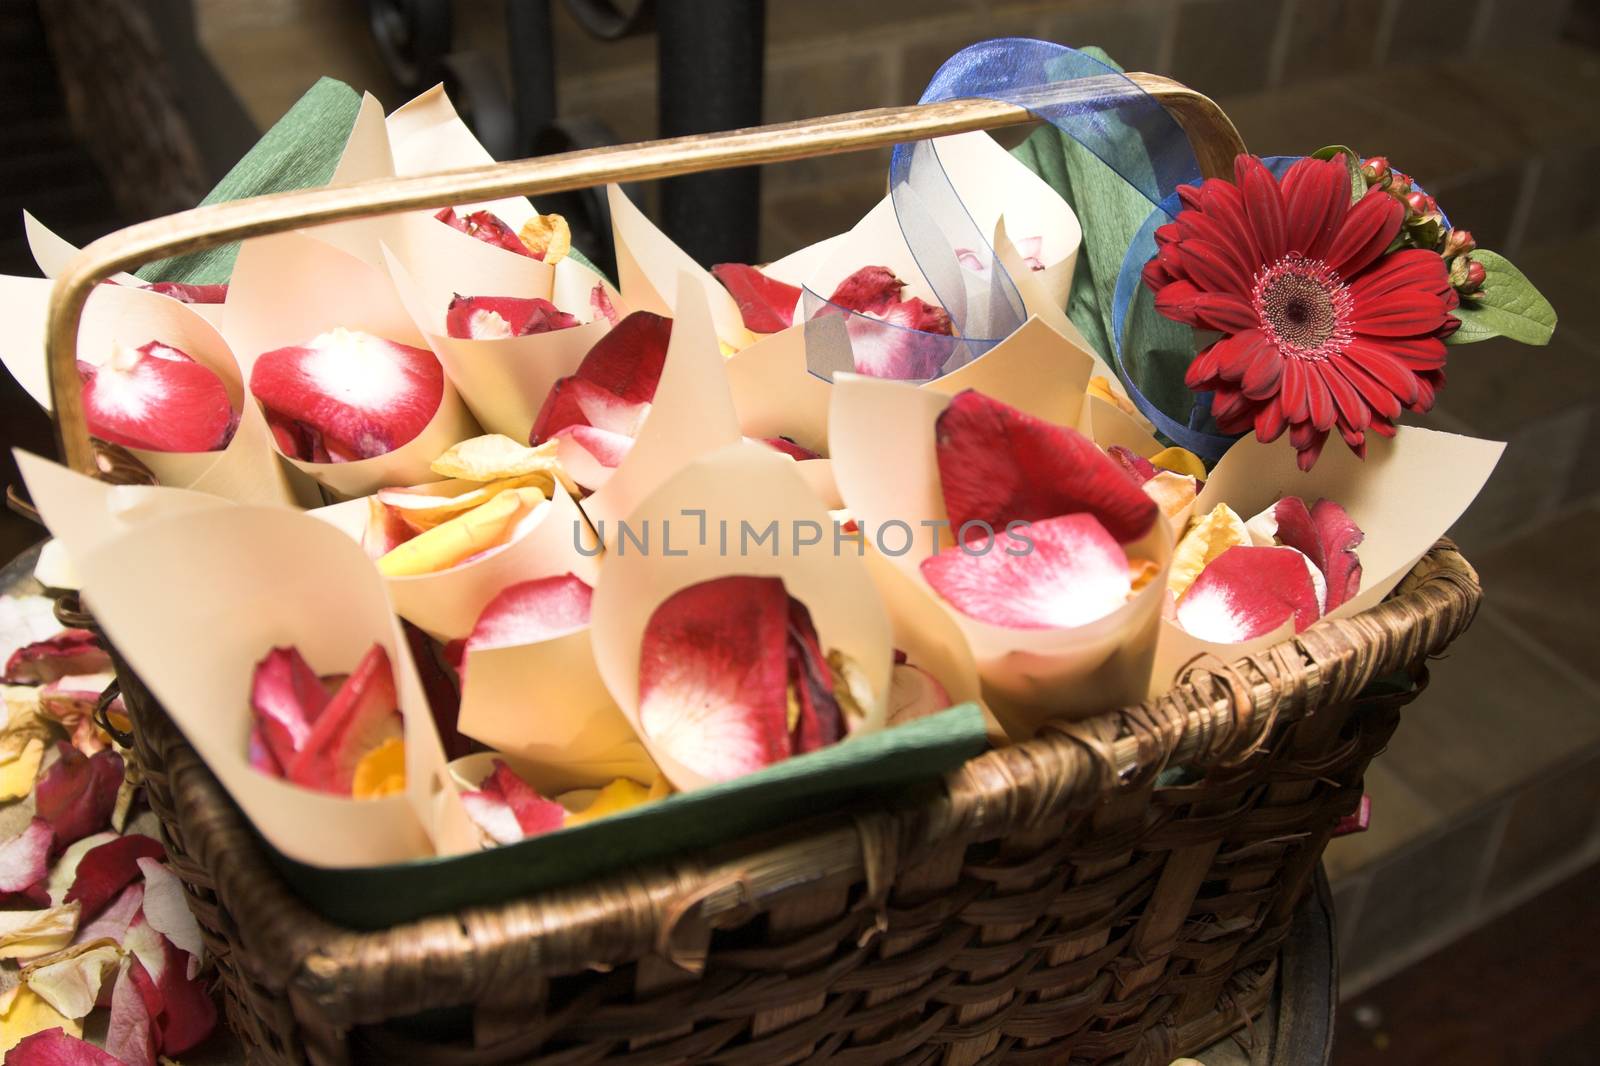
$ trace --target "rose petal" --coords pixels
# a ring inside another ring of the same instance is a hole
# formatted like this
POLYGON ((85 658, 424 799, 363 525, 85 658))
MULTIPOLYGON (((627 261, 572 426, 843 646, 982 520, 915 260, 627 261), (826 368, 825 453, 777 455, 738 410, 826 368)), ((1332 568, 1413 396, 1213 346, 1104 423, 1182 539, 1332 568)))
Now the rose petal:
POLYGON ((63 1016, 72 1019, 82 1019, 95 1008, 107 971, 115 974, 119 968, 122 956, 120 946, 102 941, 97 943, 84 943, 26 968, 21 976, 29 987, 63 1016))
POLYGON ((8 658, 3 680, 9 684, 28 684, 49 683, 65 676, 103 673, 112 669, 111 659, 92 631, 68 628, 47 639, 30 643, 18 648, 8 658))
POLYGON ((65 902, 77 901, 82 904, 82 916, 86 919, 94 917, 141 873, 140 861, 165 861, 166 853, 160 842, 146 835, 130 834, 102 844, 86 853, 78 863, 72 884, 65 896, 65 902))
POLYGON ((552 266, 568 255, 571 249, 571 233, 569 225, 561 214, 533 214, 522 226, 517 235, 519 241, 535 259, 540 260, 552 266))
POLYGON ((771 448, 789 456, 797 461, 804 461, 821 458, 820 454, 809 449, 787 437, 779 436, 777 437, 761 438, 761 442, 771 448))
POLYGON ((834 693, 834 679, 808 610, 799 600, 789 596, 789 616, 786 655, 788 671, 789 698, 794 709, 793 721, 788 722, 791 735, 790 747, 793 754, 803 754, 835 743, 844 733, 843 715, 834 693))
POLYGON ((563 806, 568 808, 564 826, 569 828, 625 811, 663 797, 668 791, 664 779, 658 778, 657 787, 648 788, 630 779, 618 777, 596 792, 587 801, 580 804, 576 802, 574 793, 567 793, 559 798, 563 806))
POLYGON ((677 591, 652 612, 641 642, 639 723, 647 738, 675 760, 701 776, 722 781, 785 759, 791 751, 786 711, 789 597, 780 578, 737 575, 710 580, 677 591))
POLYGON ((590 298, 591 309, 596 319, 604 318, 613 328, 618 322, 620 316, 603 284, 596 284, 591 291, 590 298))
POLYGON ((127 958, 113 989, 110 1019, 106 1037, 106 1048, 115 1059, 126 1066, 155 1066, 160 1040, 157 1020, 161 1007, 161 999, 153 981, 137 958, 127 958))
POLYGON ((1168 587, 1175 597, 1181 597, 1201 573, 1213 560, 1232 547, 1250 543, 1250 535, 1242 519, 1227 504, 1218 504, 1213 510, 1192 524, 1175 548, 1168 574, 1168 587))
POLYGON ((68 946, 77 927, 81 908, 76 902, 37 910, 13 911, 0 911, 0 959, 14 959, 25 961, 52 954, 68 946))
POLYGON ((444 223, 483 242, 529 258, 538 258, 503 220, 487 210, 480 210, 460 217, 451 206, 436 212, 435 218, 444 223))
POLYGON ((1322 570, 1327 582, 1326 611, 1332 611, 1353 597, 1360 588, 1362 569, 1356 549, 1364 541, 1364 533, 1341 506, 1332 500, 1320 499, 1311 507, 1311 519, 1316 529, 1323 554, 1322 570))
POLYGON ((576 317, 560 310, 548 300, 541 298, 528 298, 455 295, 448 306, 446 316, 446 332, 449 337, 463 339, 501 339, 539 334, 573 327, 580 324, 576 317))
MULTIPOLYGON (((137 866, 144 876, 145 888, 143 911, 145 919, 153 929, 189 956, 186 974, 191 979, 197 974, 204 956, 204 942, 200 928, 188 905, 186 892, 182 883, 165 863, 149 856, 136 859, 137 866)), ((158 979, 165 974, 157 973, 158 979)))
POLYGON ((850 311, 868 314, 881 314, 892 304, 899 301, 904 285, 887 266, 868 266, 860 269, 841 281, 829 298, 828 302, 850 311))
POLYGON ((157 282, 142 285, 145 290, 160 294, 187 304, 210 305, 219 305, 225 303, 229 287, 227 283, 204 284, 193 284, 177 282, 157 282))
POLYGON ((1013 535, 1028 541, 1031 550, 1021 551, 1000 540, 993 540, 981 554, 974 554, 971 545, 948 548, 922 561, 920 569, 927 583, 947 602, 967 616, 989 624, 1022 629, 1068 628, 1085 625, 1109 614, 1126 603, 1131 590, 1127 553, 1092 514, 1078 513, 1033 522, 1013 535))
POLYGON ((55 847, 62 848, 108 825, 124 775, 123 757, 109 749, 87 758, 65 741, 57 745, 60 758, 40 779, 35 793, 38 815, 50 823, 55 832, 55 847))
POLYGON ((120 1060, 94 1045, 66 1033, 62 1028, 56 1027, 33 1033, 16 1043, 6 1055, 5 1066, 123 1066, 120 1060))
POLYGON ((570 573, 523 582, 507 587, 484 607, 466 641, 466 653, 528 644, 551 639, 582 629, 589 624, 592 590, 585 582, 570 573))
POLYGON ((1199 493, 1199 485, 1194 477, 1165 470, 1161 470, 1142 485, 1142 490, 1155 501, 1165 517, 1174 519, 1193 503, 1199 493))
POLYGON ((54 842, 54 830, 46 820, 36 817, 31 820, 21 833, 0 845, 0 894, 30 893, 47 878, 49 871, 49 858, 54 842))
POLYGON ((1319 607, 1315 590, 1303 553, 1288 548, 1241 545, 1228 549, 1207 565, 1176 605, 1178 622, 1188 633, 1217 643, 1234 643, 1270 633, 1287 619, 1293 618, 1297 633, 1317 620, 1319 607))
MULTIPOLYGON (((432 471, 442 477, 489 483, 501 480, 544 477, 562 480, 554 445, 527 446, 501 434, 487 434, 455 444, 429 466, 432 471)), ((543 484, 534 479, 523 484, 543 484)))
POLYGON ((735 263, 725 263, 712 266, 712 273, 732 295, 739 307, 744 324, 753 333, 768 334, 775 333, 792 326, 794 312, 801 296, 801 289, 770 277, 754 267, 735 263))
MULTIPOLYGON (((0 761, 0 802, 9 802, 23 797, 32 792, 41 767, 45 750, 44 740, 37 737, 32 737, 25 740, 20 751, 13 756, 0 761)), ((83 745, 74 743, 81 751, 85 749, 83 745)))
POLYGON ((1202 460, 1192 452, 1176 446, 1163 449, 1149 458, 1150 464, 1159 470, 1167 470, 1175 473, 1187 475, 1202 481, 1206 478, 1207 472, 1202 460))
POLYGON ((215 372, 176 349, 153 340, 138 348, 120 347, 107 362, 99 366, 79 362, 84 412, 91 435, 115 444, 161 452, 207 452, 224 448, 238 423, 225 385, 215 372))
POLYGON ((944 686, 928 671, 909 663, 897 663, 892 670, 887 726, 904 724, 937 713, 951 705, 950 697, 944 686))
POLYGON ((401 731, 396 692, 387 654, 381 645, 374 643, 316 721, 304 745, 287 768, 289 779, 303 786, 344 796, 350 796, 355 768, 361 757, 401 731))
POLYGON ((330 696, 318 676, 294 646, 274 647, 256 666, 252 681, 251 705, 261 737, 276 764, 281 767, 287 767, 304 747, 314 724, 328 704, 330 696))
POLYGON ((433 352, 341 327, 320 335, 305 344, 284 347, 259 355, 250 374, 250 391, 275 419, 298 421, 320 433, 331 454, 363 459, 385 454, 413 440, 430 423, 443 398, 444 374, 433 352))
POLYGON ((599 340, 585 356, 573 376, 597 386, 628 403, 643 403, 652 399, 664 364, 672 328, 672 320, 652 313, 640 311, 629 314, 599 340))
POLYGON ((544 502, 545 496, 538 488, 529 487, 499 492, 486 503, 447 520, 399 545, 376 561, 379 571, 387 577, 400 577, 439 572, 458 565, 483 552, 506 544, 523 518, 544 502))
POLYGON ((387 740, 361 758, 357 764, 353 775, 351 796, 355 799, 373 799, 402 793, 405 787, 405 747, 403 739, 394 737, 387 740))
POLYGON ((215 1001, 203 982, 196 977, 195 959, 169 941, 163 941, 164 963, 161 974, 156 983, 161 1005, 159 1018, 160 1050, 164 1056, 180 1055, 193 1049, 209 1037, 215 1028, 217 1020, 215 1001))
POLYGON ((999 531, 1012 521, 1035 521, 1078 512, 1090 513, 1116 540, 1125 543, 1138 539, 1151 528, 1159 514, 1159 507, 1086 437, 1069 428, 1053 425, 969 389, 956 395, 936 422, 937 459, 947 512, 953 528, 959 531, 966 523, 982 521, 999 531))
POLYGON ((854 371, 863 375, 900 380, 920 381, 936 378, 953 351, 953 324, 945 310, 918 299, 889 304, 881 314, 853 316, 846 321, 846 332, 851 344, 854 371))
POLYGON ((133 922, 141 913, 144 895, 143 883, 135 883, 124 888, 121 894, 94 919, 79 928, 74 943, 89 943, 99 939, 108 938, 123 943, 133 922))
POLYGON ((1122 445, 1112 445, 1107 450, 1107 454, 1128 477, 1136 484, 1142 485, 1156 474, 1155 468, 1152 463, 1122 445))

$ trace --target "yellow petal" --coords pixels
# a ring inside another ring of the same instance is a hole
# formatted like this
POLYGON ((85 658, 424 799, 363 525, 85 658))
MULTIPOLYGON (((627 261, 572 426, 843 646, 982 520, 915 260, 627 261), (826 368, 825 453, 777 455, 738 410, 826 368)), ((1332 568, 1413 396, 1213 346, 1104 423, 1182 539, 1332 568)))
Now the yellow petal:
POLYGON ((42 959, 24 968, 20 977, 37 995, 63 1016, 74 1019, 81 1019, 93 1010, 108 969, 114 973, 124 953, 114 940, 102 938, 80 945, 76 945, 47 959, 42 959))
POLYGON ((458 514, 483 504, 502 491, 526 487, 537 488, 548 496, 553 488, 554 478, 550 473, 540 472, 490 481, 485 484, 468 487, 453 495, 435 495, 415 489, 383 489, 373 499, 380 505, 387 507, 416 532, 429 530, 458 514))
POLYGON ((587 805, 580 810, 569 812, 564 822, 564 827, 576 826, 644 804, 658 798, 655 789, 646 787, 628 778, 617 778, 598 791, 587 805))
POLYGON ((442 477, 457 478, 486 483, 499 479, 541 474, 559 479, 570 494, 577 495, 579 490, 562 469, 557 458, 558 440, 531 447, 501 434, 488 434, 458 443, 431 464, 431 470, 442 477))
POLYGON ((397 794, 405 789, 405 742, 399 737, 391 737, 360 759, 355 769, 351 796, 356 799, 372 799, 397 794))
POLYGON ((447 570, 476 554, 506 542, 518 522, 545 498, 537 488, 523 488, 500 493, 482 505, 452 518, 398 546, 377 560, 378 569, 387 577, 413 576, 447 570))
POLYGON ((15 800, 28 795, 32 790, 37 777, 44 752, 44 742, 36 737, 30 737, 19 755, 0 764, 0 802, 15 800))
POLYGON ((1097 397, 1109 403, 1130 415, 1137 415, 1133 405, 1117 391, 1113 388, 1108 378, 1100 375, 1090 377, 1087 389, 1087 395, 1097 397))
POLYGON ((0 729, 0 760, 17 759, 25 751, 30 740, 36 739, 43 743, 49 743, 54 736, 50 718, 43 712, 40 700, 40 686, 0 686, 5 705, 6 717, 0 729))
POLYGON ((0 1001, 0 1052, 8 1052, 25 1038, 39 1032, 59 1027, 69 1036, 81 1039, 83 1032, 81 1023, 60 1013, 26 984, 19 984, 11 989, 0 1001))
POLYGON ((30 960, 59 951, 69 945, 77 928, 81 904, 76 901, 59 906, 29 911, 0 911, 0 958, 30 960))
POLYGON ((568 254, 571 247, 570 228, 563 216, 556 214, 539 215, 535 214, 523 225, 518 234, 519 239, 530 252, 552 266, 568 254))
POLYGON ((1159 469, 1190 476, 1203 481, 1207 475, 1204 465, 1200 458, 1188 450, 1177 447, 1169 447, 1148 458, 1152 465, 1159 469))
POLYGON ((1168 578, 1168 588, 1176 598, 1181 598, 1206 565, 1229 548, 1250 542, 1249 534, 1241 517, 1225 504, 1218 504, 1212 511, 1194 523, 1174 550, 1168 578))
POLYGON ((1164 469, 1159 471, 1153 477, 1143 483, 1143 491, 1157 503, 1165 517, 1171 519, 1178 515, 1195 500, 1198 493, 1198 482, 1194 477, 1164 469))
POLYGON ((1130 595, 1136 594, 1144 589, 1160 572, 1160 566, 1152 560, 1141 558, 1134 558, 1129 560, 1130 584, 1130 595))

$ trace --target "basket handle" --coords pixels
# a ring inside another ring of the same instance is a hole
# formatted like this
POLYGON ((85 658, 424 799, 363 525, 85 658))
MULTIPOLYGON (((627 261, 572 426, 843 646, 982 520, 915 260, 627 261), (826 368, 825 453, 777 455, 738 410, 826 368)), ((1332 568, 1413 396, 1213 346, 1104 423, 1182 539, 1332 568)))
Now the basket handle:
MULTIPOLYGON (((522 195, 535 196, 615 182, 650 180, 715 169, 778 162, 848 152, 970 131, 1020 125, 1037 120, 1026 108, 994 99, 959 100, 869 110, 824 118, 569 153, 420 175, 370 180, 207 205, 130 226, 96 240, 74 256, 56 280, 49 302, 46 352, 57 433, 63 457, 71 469, 94 477, 96 471, 75 364, 80 315, 94 286, 117 271, 243 239, 394 212, 522 195)), ((1234 125, 1211 99, 1165 77, 1137 72, 1125 76, 1161 103, 1184 129, 1205 176, 1230 174, 1233 157, 1244 149, 1234 125)), ((1056 86, 1052 101, 1088 100, 1120 76, 1108 75, 1056 86)))

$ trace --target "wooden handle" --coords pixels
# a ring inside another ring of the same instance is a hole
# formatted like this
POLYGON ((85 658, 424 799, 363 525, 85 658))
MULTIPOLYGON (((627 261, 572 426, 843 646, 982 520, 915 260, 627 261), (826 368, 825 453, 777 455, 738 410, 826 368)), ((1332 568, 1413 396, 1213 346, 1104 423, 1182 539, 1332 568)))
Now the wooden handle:
MULTIPOLYGON (((746 129, 610 147, 420 175, 390 178, 269 195, 199 207, 131 226, 98 239, 79 252, 55 280, 48 312, 47 355, 53 405, 62 454, 69 468, 93 476, 96 472, 75 363, 80 314, 94 286, 114 273, 166 257, 199 251, 237 240, 388 213, 525 195, 533 197, 606 183, 649 180, 709 170, 830 155, 970 131, 1007 127, 1037 121, 1026 108, 994 100, 967 99, 887 108, 746 129)), ((1172 80, 1136 72, 1126 76, 1165 107, 1185 130, 1205 176, 1227 175, 1243 144, 1230 120, 1212 100, 1172 80)), ((1111 75, 1050 86, 1050 100, 1056 104, 1091 99, 1117 87, 1122 79, 1111 75)))

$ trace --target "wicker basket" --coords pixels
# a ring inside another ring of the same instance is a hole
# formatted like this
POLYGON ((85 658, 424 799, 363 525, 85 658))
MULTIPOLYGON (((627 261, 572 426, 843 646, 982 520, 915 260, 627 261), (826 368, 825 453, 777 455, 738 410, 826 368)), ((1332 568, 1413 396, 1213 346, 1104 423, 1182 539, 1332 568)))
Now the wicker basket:
MULTIPOLYGON (((1425 663, 1468 626, 1481 596, 1476 575, 1448 542, 1439 543, 1384 604, 1350 620, 1326 620, 1265 653, 1233 663, 1197 662, 1170 695, 1090 719, 1049 725, 1034 739, 975 758, 941 783, 890 806, 856 806, 704 852, 507 902, 363 934, 330 925, 288 890, 240 813, 135 675, 119 670, 150 798, 219 968, 229 1020, 260 1063, 669 1064, 1101 1063, 1160 1066, 1249 1023, 1270 995, 1277 951, 1337 822, 1357 807, 1363 773, 1426 678, 1425 663), (1373 696, 1372 680, 1393 674, 1411 681, 1373 696)), ((51 316, 52 370, 64 450, 76 469, 97 472, 72 369, 78 316, 91 285, 111 272, 162 256, 317 221, 814 155, 1029 120, 1025 110, 991 101, 958 101, 217 205, 142 224, 91 245, 58 281, 51 316)), ((1133 75, 1184 123, 1206 173, 1222 172, 1240 146, 1232 126, 1212 102, 1160 77, 1133 75)))

